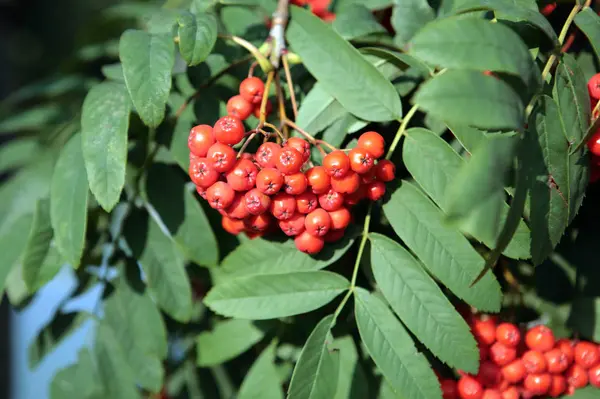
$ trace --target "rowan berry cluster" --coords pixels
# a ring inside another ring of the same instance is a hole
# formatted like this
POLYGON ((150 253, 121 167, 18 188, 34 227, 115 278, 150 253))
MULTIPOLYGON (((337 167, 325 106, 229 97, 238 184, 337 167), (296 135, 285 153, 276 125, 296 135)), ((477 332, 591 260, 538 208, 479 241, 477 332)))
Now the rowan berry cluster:
POLYGON ((552 331, 544 325, 535 326, 523 333, 514 323, 498 323, 496 317, 472 315, 469 321, 480 350, 480 367, 477 375, 472 375, 459 371, 459 380, 440 378, 444 399, 509 399, 554 398, 564 395, 572 395, 576 389, 585 387, 589 384, 600 388, 600 349, 597 344, 591 342, 565 339, 556 339, 552 331))
POLYGON ((300 251, 312 254, 320 253, 325 243, 340 240, 351 220, 350 208, 364 198, 376 201, 385 194, 385 183, 395 179, 395 165, 387 160, 376 161, 384 155, 384 138, 376 132, 366 132, 359 137, 357 146, 349 151, 334 150, 325 156, 321 165, 313 167, 310 161, 311 149, 310 141, 297 137, 291 137, 281 144, 265 141, 254 154, 236 151, 233 147, 241 142, 247 135, 243 121, 260 106, 265 89, 262 80, 253 77, 244 80, 240 86, 240 94, 231 98, 227 105, 228 115, 221 118, 213 126, 199 125, 192 128, 188 140, 190 155, 189 174, 201 197, 207 200, 210 206, 221 213, 223 229, 235 235, 245 231, 251 238, 271 231, 276 226, 288 236, 293 236, 297 247, 300 251))

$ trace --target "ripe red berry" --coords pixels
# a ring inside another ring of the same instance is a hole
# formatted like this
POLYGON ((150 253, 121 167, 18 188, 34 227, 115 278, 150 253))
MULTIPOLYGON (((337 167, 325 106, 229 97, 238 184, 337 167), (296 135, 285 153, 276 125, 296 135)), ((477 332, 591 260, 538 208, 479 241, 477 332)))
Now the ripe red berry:
POLYGON ((231 186, 224 182, 219 181, 211 185, 207 190, 207 200, 210 206, 215 209, 224 209, 230 206, 233 201, 235 197, 235 193, 231 186))
POLYGON ((558 348, 555 348, 543 354, 545 355, 548 372, 555 374, 561 374, 567 369, 570 364, 568 360, 567 355, 558 348))
POLYGON ((245 129, 242 121, 238 118, 233 116, 228 115, 220 118, 215 124, 213 130, 216 141, 225 144, 230 145, 234 145, 240 142, 244 137, 245 133, 245 129))
POLYGON ((563 338, 556 341, 555 346, 563 352, 567 358, 569 365, 574 362, 574 344, 571 340, 563 338))
POLYGON ((262 168, 275 168, 275 161, 281 150, 281 146, 275 143, 271 142, 267 142, 262 144, 257 150, 255 155, 255 159, 262 168))
POLYGON ((539 325, 530 329, 526 334, 525 338, 525 342, 528 348, 542 352, 546 352, 554 347, 555 341, 554 335, 550 329, 544 325, 539 325))
POLYGON ((344 196, 344 202, 347 206, 351 207, 355 205, 359 202, 366 197, 367 193, 366 187, 362 184, 356 191, 350 194, 344 196))
POLYGON ((546 394, 549 390, 552 382, 552 378, 550 374, 544 373, 546 374, 530 374, 525 377, 523 384, 524 388, 530 392, 535 396, 540 396, 546 394))
POLYGON ((561 375, 553 375, 552 377, 552 381, 550 387, 548 391, 548 395, 553 398, 556 398, 560 396, 566 391, 567 387, 567 383, 565 377, 561 375))
POLYGON ((292 174, 286 175, 284 178, 284 189, 286 193, 293 195, 297 195, 301 194, 306 191, 308 186, 308 182, 306 177, 303 173, 299 172, 292 174))
POLYGON ((282 220, 286 220, 291 218, 296 212, 296 201, 295 197, 285 193, 279 193, 272 198, 270 211, 276 219, 282 220))
POLYGON ((556 9, 557 5, 556 1, 543 6, 540 12, 545 16, 547 17, 548 16, 556 9))
POLYGON ((312 189, 313 193, 317 194, 321 194, 327 192, 330 187, 330 177, 326 170, 323 166, 315 166, 306 171, 307 180, 312 189))
POLYGON ((440 385, 442 392, 442 398, 445 399, 457 399, 458 397, 457 383, 455 380, 451 379, 443 379, 440 381, 440 385))
POLYGON ((208 188, 218 180, 219 174, 212 165, 212 162, 205 158, 198 158, 190 162, 189 170, 189 174, 191 179, 197 187, 208 188))
POLYGON ((574 352, 575 356, 574 359, 577 364, 581 366, 585 369, 588 369, 597 365, 600 363, 600 355, 598 349, 596 345, 592 343, 584 341, 581 341, 576 344, 574 348, 574 352))
POLYGON ((311 154, 310 145, 307 141, 301 138, 295 137, 291 137, 285 143, 284 147, 290 147, 295 149, 302 155, 303 163, 309 159, 311 154))
POLYGON ((501 370, 499 366, 493 362, 488 360, 481 363, 479 369, 476 379, 485 387, 488 388, 497 388, 502 381, 502 374, 501 370))
POLYGON ((483 393, 482 399, 502 399, 502 395, 501 395, 500 391, 499 391, 495 389, 486 389, 483 393))
POLYGON ((331 228, 335 230, 342 230, 346 228, 349 224, 351 220, 351 213, 346 207, 342 207, 337 210, 329 212, 331 219, 331 228))
POLYGON ((254 105, 252 104, 240 95, 235 95, 228 100, 226 107, 228 115, 233 116, 241 120, 245 120, 253 113, 254 109, 254 105))
POLYGON ((279 152, 279 153, 275 159, 275 165, 282 173, 287 174, 293 174, 299 172, 303 164, 302 155, 298 151, 293 148, 289 147, 283 147, 279 152))
POLYGON ((295 236, 303 232, 305 228, 305 215, 296 212, 292 217, 286 220, 279 220, 278 223, 280 228, 286 235, 291 236, 295 236))
POLYGON ((233 168, 228 172, 226 177, 229 185, 236 191, 246 191, 252 189, 255 185, 258 172, 256 165, 248 159, 239 159, 233 168))
POLYGON ((348 152, 348 157, 350 160, 350 166, 353 171, 357 173, 362 174, 366 173, 370 171, 374 164, 374 159, 372 155, 365 149, 361 147, 356 147, 348 152))
POLYGON ((271 195, 276 194, 280 190, 284 183, 284 177, 282 173, 278 170, 274 168, 264 168, 258 172, 256 180, 256 188, 267 195, 271 195))
POLYGON ((483 395, 483 388, 481 384, 474 378, 468 375, 464 375, 458 382, 457 387, 460 399, 481 399, 483 395))
POLYGON ((319 205, 325 210, 331 212, 341 208, 344 203, 344 195, 330 188, 327 192, 322 194, 318 196, 319 205))
POLYGON ((597 73, 590 78, 587 84, 589 96, 593 99, 599 100, 600 98, 600 73, 597 73))
POLYGON ((224 230, 233 235, 237 235, 244 231, 244 223, 242 220, 234 219, 230 218, 226 216, 222 216, 222 223, 221 223, 224 230))
POLYGON ((315 254, 321 251, 324 245, 324 241, 322 237, 317 237, 310 234, 306 231, 304 231, 297 235, 294 240, 297 249, 302 252, 309 254, 315 254))
POLYGON ((336 230, 330 229, 328 233, 324 236, 323 237, 324 241, 328 243, 331 243, 339 241, 344 236, 345 232, 345 230, 336 230))
POLYGON ((517 352, 515 348, 507 346, 499 342, 495 342, 490 348, 490 359, 495 363, 500 366, 504 366, 516 359, 517 352))
POLYGON ((357 146, 366 150, 369 151, 374 158, 377 159, 383 156, 385 151, 385 142, 382 136, 376 132, 370 131, 364 133, 359 137, 358 141, 357 146))
POLYGON ((219 143, 214 143, 209 149, 207 154, 207 158, 211 161, 213 166, 216 171, 222 173, 227 172, 232 169, 236 162, 236 152, 229 146, 225 144, 219 143))
POLYGON ((366 190, 366 194, 368 198, 372 201, 376 201, 383 197, 385 195, 386 189, 385 185, 383 182, 379 181, 374 181, 367 186, 366 190))
POLYGON ((598 130, 591 136, 587 143, 587 145, 591 153, 596 156, 600 156, 600 130, 598 130))
POLYGON ((329 213, 323 209, 319 208, 306 215, 305 223, 305 227, 306 231, 312 235, 322 237, 330 230, 332 222, 329 213))
POLYGON ((588 373, 589 383, 594 386, 598 388, 600 388, 600 365, 596 365, 588 370, 588 373))
POLYGON ((362 185, 363 184, 368 184, 374 181, 376 177, 376 170, 375 170, 377 165, 375 165, 375 166, 365 173, 360 175, 362 185))
POLYGON ((519 330, 517 326, 511 323, 500 323, 496 329, 496 340, 508 346, 517 347, 521 339, 521 335, 519 330))
POLYGON ((214 144, 215 140, 212 127, 208 125, 199 125, 192 128, 188 137, 188 148, 192 154, 198 157, 205 157, 208 151, 212 144, 214 144))
POLYGON ((588 383, 589 380, 587 371, 581 366, 577 364, 572 364, 566 371, 564 375, 567 380, 567 384, 577 389, 585 387, 588 383))
POLYGON ((358 190, 360 183, 360 178, 358 174, 350 169, 344 176, 337 178, 339 177, 331 176, 331 185, 332 189, 340 193, 346 194, 350 194, 358 190))
POLYGON ((518 399, 520 398, 520 394, 518 390, 515 386, 510 386, 502 392, 502 399, 518 399))
POLYGON ((496 338, 496 324, 493 318, 482 319, 476 318, 473 320, 472 329, 473 333, 477 341, 485 345, 491 345, 495 342, 496 338))
POLYGON ((196 186, 196 190, 197 192, 200 196, 202 198, 205 200, 206 200, 206 188, 200 186, 196 186))
POLYGON ((316 209, 318 205, 318 201, 317 196, 313 193, 307 191, 297 196, 296 197, 296 201, 297 211, 302 214, 307 214, 311 212, 316 209))
POLYGON ((521 359, 516 359, 511 362, 503 367, 501 371, 503 376, 504 380, 511 384, 515 384, 519 382, 524 378, 526 374, 526 370, 524 365, 521 359))
MULTIPOLYGON (((265 111, 265 117, 267 117, 271 114, 273 107, 273 103, 269 100, 267 100, 265 111)), ((261 104, 260 102, 254 105, 253 114, 256 118, 260 118, 260 108, 261 104)))
POLYGON ((247 230, 247 231, 255 233, 267 231, 270 228, 273 221, 269 213, 265 213, 258 215, 252 215, 245 219, 244 220, 244 224, 247 230))
POLYGON ((271 200, 269 196, 254 188, 247 192, 244 196, 245 205, 249 213, 253 215, 257 215, 261 214, 265 212, 269 209, 271 200))
POLYGON ((525 367, 528 373, 533 374, 537 374, 545 372, 547 370, 547 366, 546 359, 543 353, 535 350, 529 350, 522 355, 522 360, 525 367))
POLYGON ((394 180, 395 176, 396 167, 391 161, 387 160, 381 160, 375 167, 375 176, 377 180, 384 182, 389 182, 394 180))
POLYGON ((247 208, 245 201, 244 194, 237 192, 231 204, 225 210, 226 216, 235 219, 244 219, 250 215, 250 213, 247 208))
POLYGON ((259 104, 262 100, 263 95, 265 86, 262 80, 256 77, 250 77, 243 80, 240 85, 240 95, 248 101, 253 104, 259 104))
POLYGON ((329 176, 340 178, 344 176, 350 169, 350 161, 347 155, 343 151, 337 150, 330 153, 324 157, 323 162, 323 166, 329 176))

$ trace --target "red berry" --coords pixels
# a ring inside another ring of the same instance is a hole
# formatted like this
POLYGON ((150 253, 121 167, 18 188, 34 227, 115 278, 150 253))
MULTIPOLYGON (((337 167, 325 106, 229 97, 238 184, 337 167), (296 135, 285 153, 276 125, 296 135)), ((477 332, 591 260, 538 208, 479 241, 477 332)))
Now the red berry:
POLYGON ((485 360, 489 359, 490 347, 482 344, 482 343, 479 342, 477 343, 479 352, 480 363, 484 361, 485 360))
POLYGON ((600 98, 600 73, 597 73, 590 78, 587 84, 589 96, 593 99, 599 100, 600 98))
POLYGON ((501 370, 498 365, 491 361, 485 361, 480 364, 477 380, 485 387, 488 388, 497 388, 502 381, 502 374, 501 370))
POLYGON ((282 173, 287 174, 293 174, 299 172, 303 164, 302 155, 298 151, 293 148, 289 147, 283 147, 275 159, 275 165, 282 173))
POLYGON ((330 230, 332 223, 331 217, 328 212, 323 209, 319 208, 306 215, 305 223, 305 227, 306 231, 312 235, 322 237, 330 230))
POLYGON ((556 9, 557 5, 556 1, 552 3, 547 4, 541 9, 540 13, 547 17, 548 16, 556 9))
POLYGON ((483 395, 483 388, 481 384, 474 378, 468 375, 464 375, 458 382, 457 387, 460 399, 481 399, 483 395))
POLYGON ((546 359, 543 353, 533 350, 529 350, 523 354, 522 359, 524 366, 528 373, 533 374, 537 374, 545 372, 547 370, 547 366, 546 359))
POLYGON ((207 158, 211 161, 213 166, 216 171, 222 173, 227 172, 232 169, 236 162, 236 152, 230 146, 220 143, 214 143, 209 149, 207 154, 207 158))
POLYGON ((244 224, 247 230, 254 233, 261 232, 265 232, 271 225, 273 221, 271 216, 267 212, 259 215, 252 215, 245 219, 244 220, 244 224))
POLYGON ((598 130, 591 136, 587 143, 587 145, 591 153, 596 156, 600 156, 600 130, 598 130))
POLYGON ((550 374, 544 373, 546 374, 530 374, 526 376, 523 385, 526 390, 530 391, 533 395, 538 396, 546 394, 549 390, 552 382, 552 378, 550 374))
POLYGON ((286 220, 291 218, 295 214, 296 210, 296 201, 295 197, 285 193, 279 193, 272 198, 270 210, 274 217, 280 220, 286 220))
POLYGON ((564 375, 567 380, 567 384, 577 389, 585 387, 588 383, 589 380, 587 371, 581 366, 577 364, 572 364, 566 371, 564 375))
POLYGON ((576 363, 586 369, 593 367, 599 364, 600 360, 600 355, 598 349, 596 345, 585 341, 581 341, 576 344, 574 348, 574 352, 575 356, 574 359, 576 363))
POLYGON ((297 249, 302 252, 309 254, 315 254, 321 251, 324 245, 324 241, 322 237, 317 237, 310 234, 306 231, 304 231, 297 235, 294 241, 297 249))
POLYGON ((207 200, 210 206, 215 209, 224 209, 230 206, 233 201, 235 197, 235 193, 231 186, 224 182, 219 181, 211 185, 207 190, 207 200))
POLYGON ((328 191, 330 187, 330 177, 326 170, 323 166, 315 166, 306 171, 306 175, 308 182, 312 189, 313 193, 317 194, 321 194, 328 191))
POLYGON ((356 172, 352 171, 348 171, 345 175, 339 178, 335 176, 331 177, 331 185, 332 189, 340 193, 346 194, 350 194, 358 190, 360 183, 360 177, 356 172))
POLYGON ((374 181, 376 177, 376 168, 377 164, 375 166, 365 173, 360 175, 362 185, 363 184, 368 184, 374 181))
POLYGON ((301 194, 307 190, 308 184, 306 176, 302 172, 292 174, 284 176, 284 189, 286 193, 293 195, 297 195, 301 194))
POLYGON ((204 188, 200 186, 196 186, 196 190, 197 192, 200 196, 202 198, 205 200, 206 200, 206 188, 204 188))
POLYGON ((368 198, 372 201, 376 201, 383 197, 385 195, 386 189, 385 185, 383 182, 379 181, 374 181, 367 186, 366 190, 366 194, 368 198))
POLYGON ((267 195, 255 188, 247 192, 244 196, 245 205, 249 213, 253 215, 257 215, 261 214, 265 212, 269 209, 271 198, 267 195))
MULTIPOLYGON (((267 117, 271 114, 273 107, 273 103, 269 100, 267 100, 265 111, 265 117, 267 117)), ((256 118, 260 118, 260 110, 261 104, 260 101, 257 105, 256 103, 253 110, 253 114, 256 118)))
POLYGON ((207 188, 216 182, 219 178, 219 174, 212 165, 212 162, 205 158, 199 158, 190 162, 189 170, 189 174, 191 179, 197 187, 207 188))
POLYGON ((192 128, 188 137, 188 148, 192 154, 198 157, 205 157, 208 151, 212 144, 214 144, 215 140, 213 133, 213 128, 208 125, 199 125, 192 128))
POLYGON ((318 196, 319 205, 325 210, 331 212, 341 208, 344 203, 344 195, 330 188, 327 192, 322 194, 318 196))
POLYGON ((564 339, 560 339, 555 343, 556 348, 560 349, 565 355, 569 364, 573 363, 574 359, 574 344, 571 340, 563 338, 564 339))
POLYGON ((517 347, 521 339, 521 335, 519 330, 517 326, 511 323, 501 323, 496 330, 496 340, 508 346, 517 347))
POLYGON ((555 343, 554 335, 550 329, 544 325, 539 325, 532 328, 526 333, 525 340, 526 344, 529 349, 536 350, 541 352, 545 352, 553 348, 555 343))
POLYGON ((240 95, 245 99, 253 104, 257 104, 261 103, 263 95, 265 88, 265 86, 262 80, 256 77, 250 77, 243 80, 240 85, 240 95))
POLYGON ((519 399, 520 395, 518 389, 514 386, 510 386, 502 392, 502 399, 519 399))
POLYGON ((382 136, 376 132, 370 131, 364 133, 359 137, 358 141, 357 146, 366 150, 369 151, 374 158, 377 159, 383 156, 385 151, 385 142, 382 136))
POLYGON ((353 171, 357 173, 362 174, 366 173, 371 170, 374 164, 374 159, 372 155, 365 149, 360 147, 356 147, 348 152, 348 157, 350 160, 350 166, 353 171))
POLYGON ((345 230, 336 230, 330 229, 328 233, 324 236, 323 237, 324 241, 328 243, 331 243, 339 241, 344 236, 345 232, 345 230))
POLYGON ((233 235, 237 235, 243 231, 244 231, 244 224, 242 220, 234 219, 230 218, 226 216, 223 216, 222 219, 222 223, 221 223, 224 230, 233 235))
POLYGON ((526 374, 526 370, 524 365, 521 359, 516 359, 503 367, 501 371, 504 379, 511 384, 515 384, 519 382, 524 378, 526 374))
POLYGON ((311 154, 310 145, 307 141, 301 138, 296 137, 292 137, 287 140, 284 147, 290 147, 296 149, 302 156, 303 162, 305 162, 309 159, 311 154))
POLYGON ((284 177, 282 173, 278 170, 274 168, 264 168, 258 172, 256 180, 256 188, 262 192, 268 195, 272 195, 277 193, 283 185, 284 181, 284 177))
POLYGON ((226 216, 235 219, 243 219, 249 216, 250 214, 246 206, 244 195, 245 194, 237 192, 231 204, 225 210, 226 216))
POLYGON ((350 169, 350 161, 347 155, 343 151, 337 150, 332 152, 325 156, 323 160, 323 166, 329 176, 340 178, 344 176, 350 169))
POLYGON ((245 120, 253 113, 254 107, 250 102, 240 95, 235 95, 228 100, 226 108, 228 115, 238 118, 241 120, 245 120))
POLYGON ((554 348, 544 354, 546 361, 548 372, 555 374, 561 374, 567 369, 570 364, 567 355, 558 348, 554 348))
POLYGON ((236 191, 246 191, 252 189, 255 185, 258 172, 257 168, 251 160, 243 159, 239 159, 234 168, 229 171, 226 176, 228 184, 236 191))
POLYGON ((331 220, 331 228, 335 230, 342 230, 346 228, 349 224, 351 220, 351 212, 346 208, 342 207, 339 209, 328 213, 330 214, 331 220))
POLYGON ((359 202, 366 197, 367 193, 366 187, 362 184, 356 191, 352 193, 345 196, 344 197, 344 201, 347 206, 351 207, 355 205, 359 202))
POLYGON ((305 215, 296 212, 292 217, 286 220, 279 220, 278 224, 280 228, 286 235, 291 236, 295 236, 301 233, 305 230, 305 215))
POLYGON ((589 383, 594 386, 598 388, 600 388, 600 365, 596 365, 588 370, 588 373, 589 383))
POLYGON ((560 396, 566 391, 567 387, 567 383, 565 377, 561 375, 553 375, 552 377, 552 381, 550 387, 548 391, 548 395, 553 398, 556 398, 560 396))
POLYGON ((475 337, 477 341, 489 346, 495 342, 496 338, 496 326, 495 322, 492 318, 484 319, 475 318, 473 321, 472 330, 475 337))
POLYGON ((213 130, 216 141, 225 144, 230 145, 234 145, 240 142, 244 137, 245 133, 245 129, 243 123, 239 118, 232 116, 227 115, 227 116, 222 117, 216 122, 213 130))
POLYGON ((442 391, 442 395, 443 399, 458 399, 457 383, 455 380, 451 379, 442 379, 440 382, 441 389, 442 391))
POLYGON ((272 142, 268 142, 263 144, 257 149, 256 153, 255 158, 259 165, 264 168, 275 168, 275 161, 281 150, 281 146, 272 142))
POLYGON ((504 366, 516 359, 517 352, 515 348, 509 347, 499 342, 495 342, 490 348, 490 359, 495 363, 500 366, 504 366))
POLYGON ((307 214, 311 212, 317 208, 318 204, 318 200, 316 195, 310 192, 304 192, 296 197, 296 203, 297 211, 302 214, 307 214))
POLYGON ((486 389, 483 393, 482 399, 502 399, 502 395, 501 395, 500 391, 499 391, 495 389, 486 389))
POLYGON ((381 160, 375 167, 375 175, 377 180, 385 182, 389 182, 395 179, 395 175, 396 167, 391 161, 387 160, 381 160))

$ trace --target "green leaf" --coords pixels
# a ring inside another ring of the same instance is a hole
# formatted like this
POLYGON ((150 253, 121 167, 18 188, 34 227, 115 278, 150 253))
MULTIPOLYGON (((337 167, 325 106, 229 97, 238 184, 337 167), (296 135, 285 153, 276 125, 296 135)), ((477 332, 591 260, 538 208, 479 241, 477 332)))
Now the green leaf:
POLYGON ((101 322, 98 327, 95 344, 93 349, 95 356, 98 376, 97 374, 96 378, 100 378, 106 391, 106 396, 123 399, 135 399, 140 397, 139 393, 135 385, 133 374, 122 351, 118 341, 111 328, 107 325, 101 322))
POLYGON ((416 57, 428 63, 437 65, 443 68, 486 70, 505 72, 520 76, 526 82, 531 73, 533 63, 527 47, 518 34, 507 26, 482 19, 451 17, 438 20, 428 24, 413 37, 411 44, 411 53, 416 57))
POLYGON ((7 277, 20 259, 26 248, 33 221, 33 214, 26 214, 19 217, 0 231, 0 293, 4 290, 7 277))
POLYGON ((280 242, 267 240, 260 238, 245 242, 234 250, 223 260, 220 269, 223 273, 223 277, 238 277, 261 274, 276 274, 294 272, 319 270, 324 268, 338 260, 351 246, 356 236, 356 230, 349 230, 343 239, 326 247, 317 256, 311 256, 298 251, 291 240, 280 242))
POLYGON ((343 11, 345 8, 350 7, 355 4, 359 4, 364 6, 371 10, 378 10, 386 8, 392 6, 394 0, 339 0, 334 3, 335 9, 333 9, 337 12, 343 11))
POLYGON ((494 129, 520 129, 523 125, 523 104, 517 93, 506 83, 494 77, 484 75, 480 72, 464 70, 449 70, 422 85, 415 95, 413 101, 423 109, 444 122, 471 125, 476 127, 494 129))
POLYGON ((27 110, 3 119, 0 123, 0 134, 5 133, 12 133, 24 131, 35 131, 40 130, 40 127, 49 125, 55 122, 60 118, 61 112, 61 107, 56 104, 45 104, 27 110))
POLYGON ((226 320, 216 324, 212 331, 206 331, 201 333, 197 339, 197 364, 202 367, 213 366, 226 362, 236 357, 245 352, 261 340, 264 336, 264 332, 257 328, 251 321, 245 320, 226 320))
POLYGON ((337 274, 325 271, 308 271, 306 272, 292 272, 287 274, 247 276, 228 280, 213 287, 205 298, 204 303, 213 311, 224 316, 252 320, 271 319, 305 313, 322 307, 349 287, 349 282, 343 277, 337 274))
POLYGON ((314 329, 308 338, 301 352, 293 373, 288 391, 287 398, 292 399, 333 398, 336 392, 339 366, 339 356, 330 349, 333 339, 330 332, 334 318, 332 314, 322 319, 314 329))
POLYGON ((185 183, 178 171, 165 164, 154 163, 148 170, 145 190, 148 200, 156 210, 183 254, 189 259, 202 266, 215 266, 219 260, 218 247, 216 239, 205 213, 193 194, 185 187, 185 183))
POLYGON ((53 234, 50 218, 50 204, 48 199, 40 199, 36 205, 31 228, 23 256, 22 267, 23 278, 29 290, 33 291, 36 278, 39 270, 42 266, 45 259, 48 253, 53 234))
POLYGON ((383 207, 386 216, 397 234, 425 265, 428 270, 456 295, 471 305, 481 310, 494 312, 500 309, 502 295, 499 284, 492 275, 488 274, 476 286, 470 287, 471 283, 484 267, 484 261, 474 248, 470 245, 469 241, 455 229, 443 223, 443 214, 426 196, 411 183, 403 181, 400 187, 393 193, 390 200, 383 207))
POLYGON ((586 387, 581 389, 577 389, 573 394, 569 394, 559 397, 562 399, 593 399, 597 398, 598 394, 598 388, 593 386, 588 386, 586 387))
POLYGON ((217 22, 215 17, 211 14, 202 14, 196 15, 186 12, 182 12, 178 19, 179 48, 182 56, 187 63, 191 66, 199 64, 205 60, 212 50, 216 42, 217 36, 217 22))
POLYGON ((279 399, 284 397, 280 382, 278 373, 274 363, 275 357, 275 350, 276 346, 273 342, 260 354, 246 375, 240 387, 237 399, 244 399, 267 398, 279 399))
POLYGON ((587 83, 579 66, 573 56, 569 54, 564 53, 557 67, 552 95, 558 106, 565 130, 566 137, 571 145, 578 145, 585 135, 590 125, 591 111, 590 100, 587 88, 587 83))
POLYGON ((391 18, 391 23, 396 33, 394 40, 399 46, 405 46, 418 31, 435 19, 435 12, 429 4, 427 0, 409 0, 407 1, 395 1, 391 18))
POLYGON ((91 89, 84 101, 81 120, 82 134, 82 148, 90 189, 99 203, 107 212, 111 211, 118 201, 125 182, 125 172, 127 160, 127 133, 129 125, 130 101, 125 87, 119 83, 111 83, 107 82, 98 85, 91 89))
POLYGON ((597 58, 600 59, 600 18, 593 9, 586 7, 580 12, 576 15, 574 21, 577 26, 587 37, 595 53, 597 58))
POLYGON ((371 234, 371 264, 378 286, 394 311, 408 328, 433 354, 453 368, 457 368, 475 374, 479 367, 479 353, 476 342, 471 333, 469 327, 464 320, 457 312, 433 279, 427 274, 409 252, 390 239, 378 234, 371 234))
POLYGON ((174 40, 170 34, 158 34, 152 35, 143 31, 133 30, 126 30, 121 37, 119 47, 119 54, 123 69, 126 85, 134 105, 140 117, 145 124, 151 127, 159 126, 164 117, 166 104, 171 87, 171 73, 174 63, 174 40))
POLYGON ((364 398, 369 396, 369 388, 366 375, 361 365, 358 352, 352 336, 348 335, 343 337, 339 338, 334 341, 333 345, 339 354, 339 372, 338 383, 336 391, 335 399, 357 399, 364 398))
POLYGON ((116 64, 104 65, 101 69, 102 73, 107 79, 122 83, 125 82, 124 78, 122 65, 119 63, 114 63, 116 64))
POLYGON ((162 309, 177 321, 185 322, 189 320, 192 310, 192 295, 190 283, 186 273, 183 260, 171 238, 165 235, 161 229, 153 219, 137 217, 139 215, 134 213, 126 222, 124 234, 135 258, 137 258, 145 275, 145 281, 151 295, 162 309))
POLYGON ((413 399, 429 399, 442 398, 438 380, 425 357, 417 351, 411 338, 399 321, 383 302, 363 289, 359 288, 355 292, 355 315, 360 336, 370 355, 379 369, 391 386, 396 395, 413 399))
POLYGON ((367 54, 375 56, 381 59, 384 59, 398 66, 401 66, 404 71, 412 67, 419 72, 425 78, 434 72, 431 67, 422 61, 406 53, 402 53, 381 48, 375 47, 365 47, 360 49, 361 52, 367 54))
POLYGON ((343 116, 346 112, 341 104, 330 95, 323 87, 320 83, 316 83, 303 100, 298 112, 298 117, 296 122, 300 128, 312 133, 317 133, 321 131, 343 116))
POLYGON ((402 108, 400 100, 391 83, 353 47, 336 33, 326 24, 306 10, 293 6, 290 8, 292 17, 287 32, 287 38, 294 51, 299 54, 310 73, 316 78, 326 91, 335 97, 346 110, 363 119, 370 121, 384 121, 398 119, 402 117, 402 108), (374 97, 371 93, 378 93, 374 97))
POLYGON ((50 399, 76 398, 85 399, 99 399, 104 397, 103 388, 99 383, 96 370, 93 359, 88 349, 82 349, 78 354, 77 362, 57 372, 50 385, 50 399))
POLYGON ((74 267, 78 268, 84 247, 87 222, 88 184, 82 148, 82 136, 78 134, 71 138, 61 152, 55 168, 51 183, 50 206, 50 215, 57 247, 63 258, 74 267))
POLYGON ((166 328, 159 310, 156 305, 146 293, 136 291, 122 278, 118 283, 114 294, 105 302, 104 313, 104 320, 111 329, 133 374, 135 381, 144 388, 153 392, 159 392, 163 384, 164 374, 162 360, 167 356, 167 339, 166 328))
POLYGON ((56 246, 55 240, 50 244, 45 257, 43 258, 41 263, 35 268, 25 266, 25 260, 21 265, 21 269, 20 271, 23 283, 26 285, 29 293, 34 293, 55 277, 65 263, 56 246))
POLYGON ((385 28, 378 22, 370 10, 363 5, 355 4, 345 8, 337 14, 332 26, 339 33, 342 38, 349 40, 372 34, 385 32, 385 28))
POLYGON ((30 139, 14 139, 7 142, 4 142, 0 148, 0 171, 5 171, 9 169, 15 169, 30 163, 33 159, 37 157, 41 151, 41 147, 36 140, 30 139))

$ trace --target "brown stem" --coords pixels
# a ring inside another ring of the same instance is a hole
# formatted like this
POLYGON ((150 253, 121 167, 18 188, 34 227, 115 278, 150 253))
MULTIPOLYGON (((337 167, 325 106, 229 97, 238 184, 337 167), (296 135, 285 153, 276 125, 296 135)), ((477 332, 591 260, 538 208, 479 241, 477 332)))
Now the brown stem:
POLYGON ((283 66, 290 95, 290 98, 292 105, 294 116, 295 121, 298 115, 298 110, 292 78, 287 58, 287 54, 282 57, 283 66))
POLYGON ((292 121, 286 118, 285 122, 286 124, 295 130, 303 136, 313 145, 317 145, 316 140, 313 136, 308 133, 301 128, 292 121))
POLYGON ((242 155, 252 140, 257 135, 257 131, 255 130, 250 134, 240 149, 237 155, 238 160, 242 155))
POLYGON ((282 88, 281 83, 280 77, 278 74, 275 76, 276 92, 277 94, 278 108, 280 120, 280 130, 282 130, 284 140, 289 138, 289 131, 288 127, 284 122, 287 118, 285 107, 285 102, 282 88))
POLYGON ((289 14, 288 15, 289 0, 278 0, 277 8, 273 15, 272 25, 269 36, 273 43, 273 47, 270 58, 270 62, 275 68, 279 68, 279 61, 283 52, 286 48, 285 43, 284 33, 289 14))
POLYGON ((332 145, 325 141, 318 139, 316 141, 317 146, 318 145, 322 145, 328 148, 333 151, 336 151, 337 149, 336 147, 332 145))
POLYGON ((266 81, 260 108, 259 119, 259 124, 256 129, 262 128, 264 126, 266 118, 266 109, 268 97, 275 73, 274 71, 270 71, 267 76, 267 80, 266 81))

